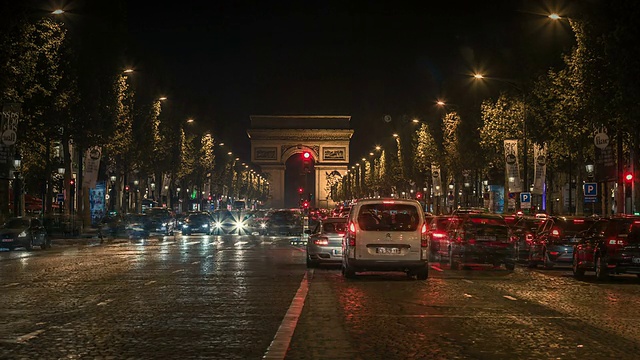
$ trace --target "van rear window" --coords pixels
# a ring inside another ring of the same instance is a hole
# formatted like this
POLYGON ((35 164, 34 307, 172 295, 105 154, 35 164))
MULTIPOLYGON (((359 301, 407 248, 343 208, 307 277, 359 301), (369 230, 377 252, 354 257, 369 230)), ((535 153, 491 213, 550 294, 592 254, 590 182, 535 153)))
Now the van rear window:
POLYGON ((418 210, 415 206, 404 204, 389 203, 371 204, 363 205, 360 209, 357 219, 358 224, 361 229, 369 231, 416 231, 419 221, 419 214, 418 210))

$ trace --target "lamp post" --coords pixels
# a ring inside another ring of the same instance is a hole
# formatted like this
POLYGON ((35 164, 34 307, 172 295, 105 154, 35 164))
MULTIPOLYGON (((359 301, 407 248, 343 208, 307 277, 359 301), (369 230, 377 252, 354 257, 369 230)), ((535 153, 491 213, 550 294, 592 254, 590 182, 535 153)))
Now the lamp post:
POLYGON ((22 184, 20 171, 21 167, 21 157, 19 153, 16 153, 13 161, 14 169, 14 204, 13 202, 14 207, 13 212, 14 210, 14 216, 23 216, 22 195, 22 184))
POLYGON ((134 202, 135 212, 138 213, 139 211, 138 207, 139 203, 138 199, 139 189, 139 179, 138 181, 137 179, 133 181, 134 187, 134 202))
POLYGON ((116 179, 117 179, 115 175, 111 175, 110 177, 111 185, 110 194, 111 192, 110 198, 111 202, 110 207, 111 211, 114 211, 115 209, 116 195, 116 186, 115 188, 116 179))
MULTIPOLYGON (((594 175, 594 164, 592 163, 588 163, 585 165, 586 175, 587 173, 587 178, 589 182, 593 181, 594 175)), ((595 202, 591 202, 591 215, 595 214, 595 202)), ((597 183, 596 186, 597 188, 597 183)))

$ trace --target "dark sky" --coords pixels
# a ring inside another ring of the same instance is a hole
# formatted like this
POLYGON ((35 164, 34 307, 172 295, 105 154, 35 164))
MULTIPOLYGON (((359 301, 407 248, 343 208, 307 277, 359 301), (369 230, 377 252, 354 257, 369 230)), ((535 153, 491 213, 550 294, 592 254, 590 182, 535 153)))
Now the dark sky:
POLYGON ((548 28, 548 21, 543 15, 550 9, 561 9, 565 4, 530 0, 385 2, 311 1, 191 1, 127 1, 131 60, 137 69, 154 68, 153 75, 172 102, 179 102, 185 117, 194 116, 202 129, 210 129, 245 159, 249 159, 249 141, 246 135, 250 114, 308 114, 351 115, 354 134, 351 147, 352 161, 369 152, 370 148, 390 137, 392 129, 404 115, 430 121, 434 118, 434 100, 445 95, 450 103, 462 103, 471 97, 468 76, 475 68, 501 78, 523 78, 558 63, 562 49, 571 45, 569 37, 548 28), (395 124, 385 124, 382 119, 385 114, 391 114, 395 124))

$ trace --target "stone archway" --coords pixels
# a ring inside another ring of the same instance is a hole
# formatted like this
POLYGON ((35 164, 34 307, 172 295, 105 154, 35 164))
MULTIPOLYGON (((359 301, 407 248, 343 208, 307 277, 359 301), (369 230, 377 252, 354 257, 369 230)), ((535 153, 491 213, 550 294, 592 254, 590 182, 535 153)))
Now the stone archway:
POLYGON ((268 176, 270 193, 269 200, 266 206, 274 208, 280 208, 284 207, 286 160, 307 150, 312 154, 314 163, 314 172, 309 176, 314 176, 315 181, 314 198, 311 206, 327 208, 331 207, 335 204, 330 197, 330 190, 328 186, 328 179, 331 174, 345 175, 347 171, 349 162, 349 144, 353 131, 350 127, 350 116, 327 116, 321 115, 303 116, 293 116, 251 116, 251 127, 247 132, 251 142, 251 161, 261 166, 262 172, 268 176))

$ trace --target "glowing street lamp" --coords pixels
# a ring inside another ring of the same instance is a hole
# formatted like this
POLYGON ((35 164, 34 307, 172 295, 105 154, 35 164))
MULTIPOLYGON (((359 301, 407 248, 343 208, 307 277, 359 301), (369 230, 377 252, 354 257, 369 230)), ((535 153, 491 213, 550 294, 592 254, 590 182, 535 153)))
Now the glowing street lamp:
POLYGON ((484 79, 484 76, 481 74, 477 73, 472 76, 476 79, 484 79))
POLYGON ((163 101, 167 100, 167 97, 163 96, 162 96, 158 98, 158 100, 163 101))
POLYGON ((562 18, 559 14, 555 13, 551 13, 553 14, 549 14, 548 17, 549 18, 554 21, 562 19, 562 18))
POLYGON ((51 14, 56 15, 60 15, 65 13, 66 12, 62 9, 57 9, 53 11, 52 10, 51 14))
POLYGON ((131 68, 128 68, 126 69, 122 72, 129 74, 129 73, 133 73, 135 71, 131 68))

